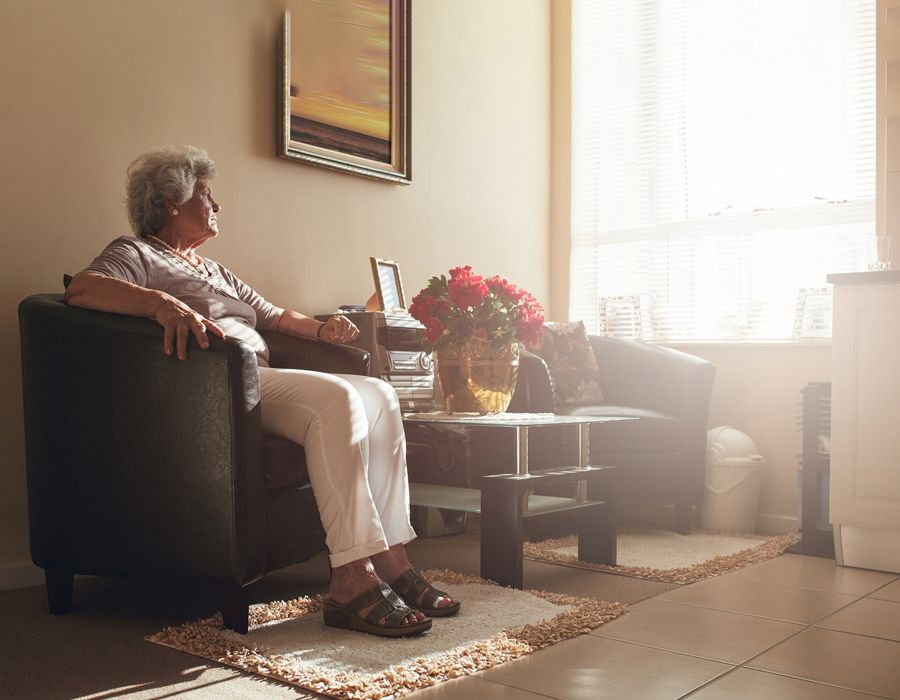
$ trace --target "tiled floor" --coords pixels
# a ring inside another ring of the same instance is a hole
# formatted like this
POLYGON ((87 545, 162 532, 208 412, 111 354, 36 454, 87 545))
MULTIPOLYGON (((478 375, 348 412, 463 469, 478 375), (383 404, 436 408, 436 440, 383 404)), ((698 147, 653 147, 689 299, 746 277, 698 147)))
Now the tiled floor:
POLYGON ((652 700, 697 699, 826 700, 900 697, 900 575, 839 567, 831 560, 788 554, 732 573, 673 590, 632 605, 627 615, 590 633, 489 671, 415 694, 416 700, 536 700, 543 698, 598 700, 602 698, 652 700))
MULTIPOLYGON (((540 700, 555 699, 674 700, 825 700, 900 697, 900 575, 837 567, 833 560, 793 555, 783 556, 689 586, 660 583, 526 560, 526 586, 631 604, 627 615, 586 634, 484 672, 415 693, 410 700, 540 700)), ((59 700, 123 697, 132 700, 156 700, 178 696, 193 700, 308 699, 323 697, 145 642, 144 637, 170 625, 213 614, 216 599, 202 582, 86 578, 76 580, 76 611, 60 618, 46 613, 43 587, 0 592, 0 698, 59 700)), ((480 545, 476 534, 416 540, 410 545, 414 561, 422 568, 445 568, 477 575, 480 545)), ((250 589, 255 603, 324 591, 328 578, 327 560, 322 556, 268 576, 250 589)))

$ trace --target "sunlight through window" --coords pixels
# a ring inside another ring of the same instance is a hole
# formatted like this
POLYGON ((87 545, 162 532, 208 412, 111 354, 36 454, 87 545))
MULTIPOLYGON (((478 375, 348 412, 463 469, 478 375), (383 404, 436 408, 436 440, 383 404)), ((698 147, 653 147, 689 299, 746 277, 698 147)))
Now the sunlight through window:
POLYGON ((822 288, 827 273, 864 270, 871 255, 875 215, 875 0, 753 0, 573 0, 573 214, 570 318, 584 319, 590 331, 599 332, 606 300, 631 297, 640 308, 639 338, 661 341, 794 341, 798 300, 807 288, 822 288))

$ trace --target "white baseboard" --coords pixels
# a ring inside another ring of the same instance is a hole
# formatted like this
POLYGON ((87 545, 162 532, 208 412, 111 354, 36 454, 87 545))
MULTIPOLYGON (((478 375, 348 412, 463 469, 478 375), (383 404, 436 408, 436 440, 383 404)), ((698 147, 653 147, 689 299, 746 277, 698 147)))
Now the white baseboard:
POLYGON ((0 590, 5 590, 43 585, 45 581, 43 569, 36 566, 33 563, 27 562, 16 562, 0 564, 0 590))
POLYGON ((794 516, 789 516, 774 514, 759 513, 757 517, 757 526, 758 532, 766 534, 787 534, 799 531, 799 519, 794 516))

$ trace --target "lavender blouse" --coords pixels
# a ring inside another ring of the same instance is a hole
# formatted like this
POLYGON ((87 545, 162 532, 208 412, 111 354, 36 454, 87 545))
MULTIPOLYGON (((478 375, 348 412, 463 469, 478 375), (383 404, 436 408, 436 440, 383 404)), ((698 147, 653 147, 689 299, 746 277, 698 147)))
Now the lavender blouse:
POLYGON ((110 242, 85 270, 132 283, 139 286, 168 293, 186 304, 195 311, 219 325, 227 335, 244 341, 255 351, 261 366, 268 366, 269 348, 256 330, 274 330, 283 309, 270 303, 221 264, 207 258, 203 258, 210 273, 208 278, 195 271, 184 261, 157 248, 148 242, 131 236, 122 236, 110 242))

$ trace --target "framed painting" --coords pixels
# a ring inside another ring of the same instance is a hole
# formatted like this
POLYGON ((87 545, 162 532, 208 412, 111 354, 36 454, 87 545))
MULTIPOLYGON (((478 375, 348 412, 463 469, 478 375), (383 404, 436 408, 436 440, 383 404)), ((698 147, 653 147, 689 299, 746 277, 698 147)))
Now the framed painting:
POLYGON ((284 16, 282 52, 281 129, 280 156, 368 177, 404 184, 411 182, 410 65, 410 0, 294 0, 284 16))

